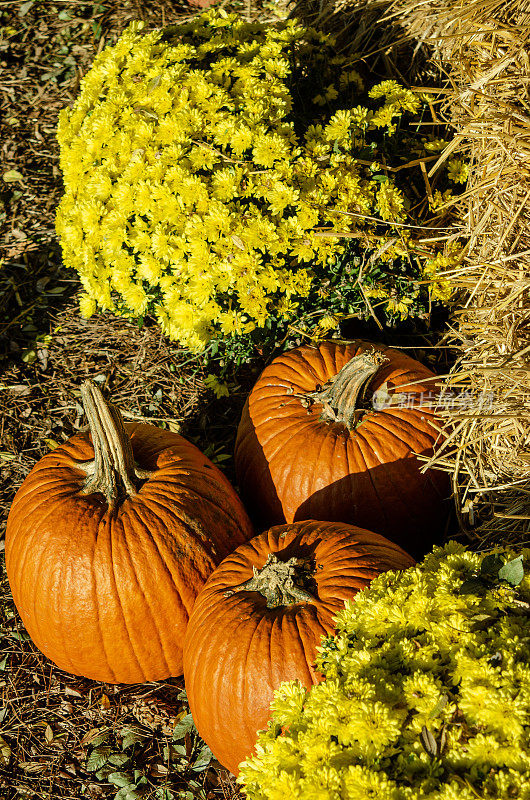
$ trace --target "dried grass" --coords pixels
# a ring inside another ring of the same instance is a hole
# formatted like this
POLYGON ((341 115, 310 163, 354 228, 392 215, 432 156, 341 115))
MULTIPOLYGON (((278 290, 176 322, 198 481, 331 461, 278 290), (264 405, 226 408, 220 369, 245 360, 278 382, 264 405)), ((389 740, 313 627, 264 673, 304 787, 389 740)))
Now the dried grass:
POLYGON ((296 13, 338 36, 340 45, 372 67, 382 63, 394 77, 421 81, 426 53, 437 68, 442 88, 439 117, 455 128, 455 139, 429 171, 429 180, 445 160, 460 153, 470 162, 470 179, 453 216, 453 233, 464 237, 467 243, 462 267, 449 274, 458 298, 450 330, 441 344, 456 348, 456 363, 444 381, 444 400, 441 411, 447 435, 430 463, 451 473, 460 524, 477 549, 510 541, 517 544, 530 543, 530 300, 530 3, 526 0, 421 0, 319 0, 300 0, 296 13), (408 70, 392 72, 396 61, 408 70), (454 401, 455 393, 460 393, 461 403, 454 401))
POLYGON ((438 450, 433 462, 451 472, 461 525, 478 546, 484 547, 508 541, 521 544, 530 542, 530 297, 530 3, 518 0, 507 2, 469 2, 449 0, 413 4, 408 0, 395 0, 394 12, 418 42, 433 48, 435 58, 446 68, 452 89, 441 111, 458 130, 451 153, 465 153, 471 164, 469 184, 460 205, 464 233, 468 242, 464 267, 452 280, 462 293, 463 303, 455 310, 453 330, 447 339, 458 348, 459 357, 445 384, 446 398, 457 390, 471 393, 475 405, 465 410, 448 407, 443 412, 450 437, 438 450))

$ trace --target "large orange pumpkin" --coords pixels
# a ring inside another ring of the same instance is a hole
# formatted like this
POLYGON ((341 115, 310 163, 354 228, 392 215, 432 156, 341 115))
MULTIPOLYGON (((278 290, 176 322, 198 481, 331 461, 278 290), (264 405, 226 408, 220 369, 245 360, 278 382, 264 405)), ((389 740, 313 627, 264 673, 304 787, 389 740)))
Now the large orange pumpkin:
POLYGON ((264 370, 253 389, 244 408, 237 435, 235 457, 237 479, 248 508, 262 527, 304 519, 337 520, 356 524, 390 537, 415 555, 426 551, 443 529, 448 515, 449 482, 445 473, 431 469, 422 474, 418 454, 429 455, 440 430, 434 408, 439 392, 433 372, 398 350, 362 341, 342 342, 330 341, 314 346, 303 346, 280 355, 264 370))
POLYGON ((102 681, 132 683, 159 679, 182 674, 182 646, 188 617, 198 592, 213 569, 232 550, 254 534, 240 500, 219 470, 193 445, 179 435, 145 424, 122 425, 118 411, 106 403, 96 386, 88 382, 81 388, 92 434, 78 434, 39 461, 18 490, 9 513, 6 535, 6 566, 14 600, 27 631, 39 649, 65 671, 102 681))
POLYGON ((275 689, 284 681, 297 679, 308 688, 321 679, 313 665, 321 637, 334 631, 333 619, 339 610, 375 577, 384 571, 405 569, 415 562, 399 547, 378 534, 340 523, 306 521, 273 528, 239 547, 216 568, 199 594, 190 618, 184 645, 184 676, 190 707, 197 729, 218 760, 236 775, 239 763, 252 753, 258 730, 266 727, 270 715, 269 708, 275 689))

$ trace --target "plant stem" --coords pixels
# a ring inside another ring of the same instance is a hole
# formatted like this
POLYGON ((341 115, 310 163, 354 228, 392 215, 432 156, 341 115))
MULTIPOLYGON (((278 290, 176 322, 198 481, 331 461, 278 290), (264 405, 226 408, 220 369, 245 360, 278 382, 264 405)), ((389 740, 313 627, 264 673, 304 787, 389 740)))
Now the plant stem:
POLYGON ((258 591, 267 601, 267 607, 271 608, 303 602, 316 603, 315 597, 307 591, 294 583, 296 570, 302 565, 301 560, 294 557, 285 562, 279 560, 275 554, 270 552, 264 565, 260 570, 253 566, 253 577, 238 586, 225 592, 224 596, 228 597, 239 591, 258 591))
POLYGON ((83 405, 88 421, 94 449, 94 460, 77 465, 86 473, 87 477, 82 490, 82 494, 103 493, 110 507, 114 507, 123 499, 136 495, 138 482, 149 477, 149 472, 136 469, 131 442, 125 430, 120 413, 117 408, 105 400, 99 388, 92 381, 88 380, 81 385, 81 394, 83 405))
POLYGON ((309 405, 316 403, 322 404, 323 408, 321 419, 325 421, 342 423, 350 430, 358 425, 362 416, 366 412, 358 406, 362 400, 368 384, 375 374, 388 359, 380 352, 374 350, 364 352, 353 358, 332 378, 322 388, 304 395, 309 405))

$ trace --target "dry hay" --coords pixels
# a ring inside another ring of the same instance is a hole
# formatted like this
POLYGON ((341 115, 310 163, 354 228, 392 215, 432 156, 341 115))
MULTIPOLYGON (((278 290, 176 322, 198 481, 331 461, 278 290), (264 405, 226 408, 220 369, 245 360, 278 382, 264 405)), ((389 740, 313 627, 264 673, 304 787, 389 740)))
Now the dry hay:
POLYGON ((397 0, 393 8, 418 42, 432 46, 436 59, 446 67, 452 88, 444 110, 458 131, 450 149, 465 153, 470 163, 470 180, 460 209, 468 244, 463 269, 453 276, 454 285, 464 292, 464 300, 455 313, 451 339, 458 346, 459 357, 444 387, 448 401, 455 392, 467 392, 472 402, 448 405, 443 411, 450 437, 438 450, 435 463, 451 472, 461 525, 481 547, 509 540, 521 543, 530 540, 530 386, 530 307, 529 303, 530 273, 530 2, 465 2, 461 0, 439 0, 413 5, 407 0, 397 0))
POLYGON ((530 275, 530 0, 425 0, 419 3, 412 0, 301 0, 295 12, 337 35, 342 47, 371 66, 382 63, 391 75, 395 63, 409 67, 404 81, 420 80, 426 52, 438 69, 443 88, 438 112, 455 130, 455 138, 428 174, 431 178, 446 159, 461 153, 470 163, 470 177, 465 194, 460 197, 453 223, 454 230, 468 241, 462 266, 450 274, 458 304, 453 310, 452 325, 442 344, 456 347, 456 363, 444 381, 444 402, 441 409, 447 437, 430 463, 448 471, 452 477, 458 516, 463 529, 478 548, 510 541, 519 544, 530 541, 530 309, 528 299, 530 275), (415 58, 403 60, 407 38, 415 58))

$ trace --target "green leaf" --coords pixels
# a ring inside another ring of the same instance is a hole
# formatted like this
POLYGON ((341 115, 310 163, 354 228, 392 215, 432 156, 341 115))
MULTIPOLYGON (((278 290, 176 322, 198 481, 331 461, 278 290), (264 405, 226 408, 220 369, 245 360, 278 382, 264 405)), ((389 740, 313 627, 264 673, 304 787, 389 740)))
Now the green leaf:
POLYGON ((111 747, 106 745, 102 745, 93 749, 93 750, 88 757, 86 763, 86 770, 90 772, 94 772, 100 769, 107 761, 111 753, 111 747))
POLYGON ((94 749, 97 748, 105 742, 106 742, 111 734, 111 729, 104 729, 92 739, 88 740, 88 742, 94 749))
POLYGON ((125 750, 134 745, 145 740, 149 735, 142 731, 136 728, 132 727, 128 728, 125 728, 120 732, 123 737, 122 742, 122 749, 125 750))
POLYGON ((142 116, 147 119, 153 119, 158 121, 158 115, 150 108, 138 105, 134 107, 134 111, 138 114, 142 116))
POLYGON ((120 789, 115 796, 115 800, 138 800, 141 796, 138 792, 134 784, 130 784, 120 789))
POLYGON ((448 695, 445 694, 441 696, 436 704, 429 714, 429 717, 432 718, 436 717, 443 710, 447 704, 449 699, 448 695))
POLYGON ((482 595, 487 587, 483 580, 479 578, 471 578, 462 582, 457 594, 475 594, 482 595))
POLYGON ((498 554, 495 553, 488 555, 482 560, 480 568, 480 574, 491 577, 495 577, 504 564, 504 559, 498 554))
POLYGON ((176 744, 172 744, 169 749, 168 752, 169 757, 173 760, 175 760, 175 758, 182 757, 186 756, 186 748, 184 745, 176 744))
POLYGON ((23 350, 21 357, 24 362, 29 365, 33 364, 37 359, 37 353, 35 348, 27 348, 23 350))
POLYGON ((67 287, 55 287, 45 290, 45 293, 51 295, 58 295, 63 294, 66 290, 67 287))
POLYGON ((154 796, 154 800, 176 800, 177 796, 170 790, 164 787, 159 787, 155 792, 154 796))
POLYGON ((108 763, 119 767, 124 765, 129 760, 129 756, 123 753, 113 752, 108 759, 108 763))
POLYGON ((204 771, 208 766, 213 758, 213 754, 208 746, 204 745, 201 749, 197 757, 192 766, 192 770, 196 772, 204 771))
POLYGON ((30 639, 29 635, 27 632, 23 631, 13 631, 9 634, 10 638, 20 641, 29 641, 30 639))
POLYGON ((496 619, 496 617, 489 614, 477 614, 471 617, 473 624, 473 631, 486 630, 496 619))
POLYGON ((524 575, 523 556, 521 555, 506 563, 499 569, 498 574, 499 579, 503 580, 510 584, 513 587, 517 586, 522 582, 524 575))
POLYGON ((196 731, 195 725, 191 713, 181 719, 175 726, 172 736, 172 741, 177 741, 180 739, 184 738, 185 734, 192 731, 196 731))
POLYGON ((24 176, 17 170, 13 169, 6 171, 3 175, 3 180, 7 183, 14 182, 19 180, 23 180, 24 176))
POLYGON ((132 774, 128 772, 123 772, 117 771, 109 774, 107 780, 111 783, 120 788, 126 787, 135 786, 132 774))
POLYGON ((162 75, 157 75, 151 79, 148 84, 147 89, 147 93, 150 93, 160 85, 162 79, 162 75))

